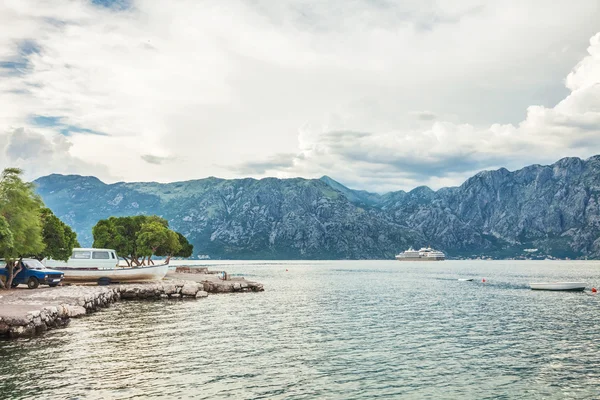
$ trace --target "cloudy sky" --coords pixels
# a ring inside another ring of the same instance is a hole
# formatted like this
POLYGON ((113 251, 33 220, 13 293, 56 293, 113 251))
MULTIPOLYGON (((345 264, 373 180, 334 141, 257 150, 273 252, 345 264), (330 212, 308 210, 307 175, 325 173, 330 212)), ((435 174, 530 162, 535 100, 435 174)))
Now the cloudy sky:
POLYGON ((423 184, 436 188, 458 184, 479 170, 505 166, 512 170, 533 163, 551 163, 564 156, 586 157, 600 153, 600 4, 599 0, 444 1, 412 0, 115 0, 3 0, 0 9, 0 167, 22 166, 30 179, 50 173, 74 173, 97 176, 105 181, 171 181, 208 177, 319 177, 326 174, 349 186, 381 192, 410 188, 423 184))

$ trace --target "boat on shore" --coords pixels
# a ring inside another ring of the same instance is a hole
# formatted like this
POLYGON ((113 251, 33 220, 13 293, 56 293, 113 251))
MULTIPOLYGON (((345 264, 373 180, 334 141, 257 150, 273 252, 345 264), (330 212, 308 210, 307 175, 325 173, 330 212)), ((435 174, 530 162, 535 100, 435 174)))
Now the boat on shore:
POLYGON ((445 255, 442 251, 435 250, 430 247, 424 248, 419 249, 421 250, 414 250, 412 247, 407 250, 399 254, 394 258, 399 261, 441 261, 445 260, 445 255))
POLYGON ((71 283, 77 283, 107 281, 107 283, 132 282, 158 281, 163 279, 169 270, 169 263, 155 265, 130 267, 121 266, 117 268, 66 268, 61 270, 64 274, 64 282, 71 283))
POLYGON ((563 291, 582 291, 586 288, 586 283, 582 282, 542 282, 538 283, 530 283, 531 290, 563 291))
POLYGON ((136 282, 155 281, 162 280, 166 275, 169 269, 168 263, 154 265, 126 266, 119 265, 119 259, 115 250, 111 249, 85 248, 74 248, 71 256, 68 261, 63 261, 48 259, 43 260, 43 264, 47 266, 64 273, 64 282, 71 283, 100 282, 106 283, 115 282, 136 282))

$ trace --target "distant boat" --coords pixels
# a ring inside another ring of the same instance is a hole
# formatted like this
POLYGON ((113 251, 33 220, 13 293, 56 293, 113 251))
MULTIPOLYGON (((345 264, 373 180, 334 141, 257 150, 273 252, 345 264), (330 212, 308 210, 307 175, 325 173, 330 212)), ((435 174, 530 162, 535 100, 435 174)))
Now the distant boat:
POLYGON ((561 291, 582 291, 586 288, 586 283, 580 282, 543 282, 539 283, 530 283, 531 290, 538 290, 561 291))
POLYGON ((424 248, 419 249, 421 250, 414 250, 412 247, 407 250, 399 254, 394 258, 399 261, 441 261, 445 260, 445 255, 442 251, 435 250, 430 247, 424 248))

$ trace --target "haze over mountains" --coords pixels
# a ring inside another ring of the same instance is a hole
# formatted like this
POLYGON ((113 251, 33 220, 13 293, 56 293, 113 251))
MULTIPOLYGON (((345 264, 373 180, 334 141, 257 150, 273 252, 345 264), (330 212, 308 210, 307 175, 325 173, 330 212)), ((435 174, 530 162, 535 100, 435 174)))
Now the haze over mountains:
POLYGON ((205 254, 213 258, 246 259, 349 259, 390 258, 408 247, 430 245, 445 252, 451 257, 479 256, 512 257, 523 255, 525 249, 539 249, 535 254, 576 258, 600 258, 600 155, 588 159, 564 158, 549 166, 533 165, 513 172, 503 169, 480 172, 459 186, 434 191, 425 186, 408 191, 391 192, 383 195, 348 188, 327 176, 317 179, 227 179, 210 178, 164 184, 154 182, 105 184, 96 178, 76 175, 50 175, 37 179, 38 191, 47 205, 62 219, 77 231, 81 245, 92 245, 91 228, 100 219, 112 216, 156 214, 168 219, 171 226, 188 237, 197 255, 205 254))

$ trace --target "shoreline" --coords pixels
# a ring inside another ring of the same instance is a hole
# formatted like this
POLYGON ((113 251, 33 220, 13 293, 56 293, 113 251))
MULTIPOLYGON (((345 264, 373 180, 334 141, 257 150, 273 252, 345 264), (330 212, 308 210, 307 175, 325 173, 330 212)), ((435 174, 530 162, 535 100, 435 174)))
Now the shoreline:
POLYGON ((71 318, 77 318, 97 311, 121 300, 199 299, 205 298, 211 293, 224 293, 257 292, 264 291, 264 285, 237 277, 224 280, 219 279, 217 274, 205 270, 193 272, 170 272, 164 280, 155 282, 120 284, 101 286, 89 284, 66 285, 53 288, 27 289, 22 288, 0 291, 0 339, 13 339, 38 335, 48 330, 67 326, 71 318))

